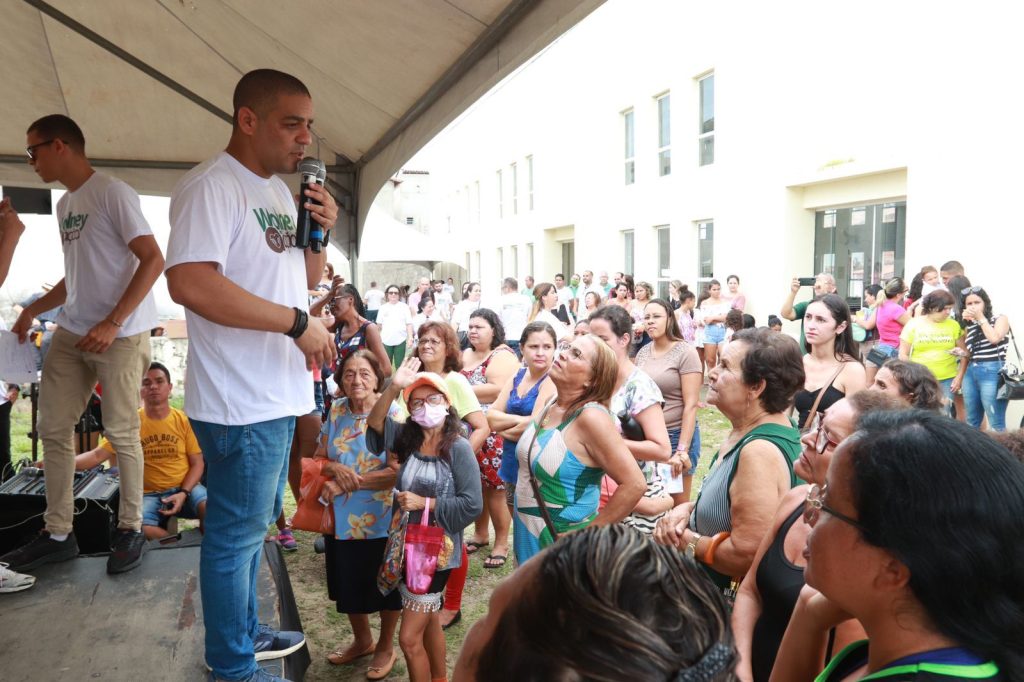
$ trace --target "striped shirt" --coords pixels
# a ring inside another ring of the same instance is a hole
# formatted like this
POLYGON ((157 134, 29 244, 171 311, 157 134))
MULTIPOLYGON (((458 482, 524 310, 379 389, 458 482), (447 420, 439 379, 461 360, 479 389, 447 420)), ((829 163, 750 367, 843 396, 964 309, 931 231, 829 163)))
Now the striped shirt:
MULTIPOLYGON (((993 344, 988 340, 979 324, 973 323, 966 328, 965 343, 970 354, 972 362, 981 362, 1002 361, 1005 356, 1008 339, 1007 335, 997 344, 993 344)), ((994 316, 988 321, 994 327, 999 316, 994 316)))

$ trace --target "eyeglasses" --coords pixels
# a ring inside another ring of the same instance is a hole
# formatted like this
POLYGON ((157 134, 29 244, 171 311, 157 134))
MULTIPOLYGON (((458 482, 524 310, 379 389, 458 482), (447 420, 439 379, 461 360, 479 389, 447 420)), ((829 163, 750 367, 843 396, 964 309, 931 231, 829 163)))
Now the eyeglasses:
POLYGON ((443 404, 445 400, 445 396, 440 393, 434 393, 423 399, 419 399, 411 400, 408 406, 411 413, 421 408, 426 404, 434 406, 438 406, 443 404))
POLYGON ((982 291, 982 286, 972 286, 961 289, 960 294, 964 296, 974 293, 978 293, 982 291))
POLYGON ((563 343, 558 346, 558 353, 567 353, 571 359, 578 360, 582 359, 584 355, 583 351, 577 347, 567 343, 563 343))
POLYGON ((815 450, 819 455, 824 453, 830 445, 834 448, 838 447, 840 443, 832 439, 824 427, 824 412, 817 412, 810 426, 806 432, 816 432, 814 444, 815 450))
POLYGON ((421 346, 439 346, 444 345, 444 341, 440 339, 432 338, 422 338, 418 340, 417 344, 421 346))
POLYGON ((828 485, 820 486, 816 484, 809 489, 806 499, 804 509, 804 521, 809 525, 814 526, 817 522, 820 516, 820 512, 823 511, 836 518, 850 525, 863 533, 867 531, 858 521, 831 508, 824 503, 824 499, 828 485))
POLYGON ((400 293, 397 291, 392 290, 386 292, 386 295, 397 295, 400 293))
POLYGON ((25 149, 27 155, 30 160, 35 160, 35 150, 40 147, 49 145, 56 141, 57 138, 53 138, 42 142, 27 146, 25 149))

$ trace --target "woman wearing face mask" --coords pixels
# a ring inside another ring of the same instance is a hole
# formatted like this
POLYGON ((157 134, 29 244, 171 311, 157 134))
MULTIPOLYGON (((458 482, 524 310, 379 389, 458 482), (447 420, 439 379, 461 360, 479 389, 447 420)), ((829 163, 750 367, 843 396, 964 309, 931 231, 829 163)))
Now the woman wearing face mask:
POLYGON ((636 356, 636 365, 651 377, 658 386, 664 399, 663 408, 672 455, 668 461, 658 465, 661 477, 675 505, 689 501, 691 481, 700 455, 700 432, 697 422, 697 409, 702 381, 700 361, 695 349, 681 338, 669 305, 661 299, 654 299, 645 308, 645 324, 652 343, 641 349, 636 356))
POLYGON ((391 671, 395 658, 393 641, 402 601, 397 591, 382 597, 376 586, 377 573, 384 556, 396 472, 387 466, 385 453, 375 455, 367 449, 365 438, 367 416, 380 396, 378 392, 384 377, 381 364, 374 355, 360 349, 342 361, 334 376, 343 396, 334 401, 322 430, 316 457, 324 459, 321 472, 330 477, 324 486, 322 497, 332 503, 335 521, 335 536, 325 536, 325 552, 328 593, 340 613, 348 614, 354 640, 347 648, 339 647, 327 656, 329 663, 343 665, 373 654, 367 673, 368 679, 383 679, 391 671), (376 646, 370 629, 369 614, 380 612, 381 630, 376 646))
POLYGON ((922 363, 932 372, 942 388, 947 401, 952 401, 953 393, 959 391, 963 377, 963 370, 959 368, 958 353, 966 353, 961 326, 949 316, 954 306, 953 296, 944 290, 938 290, 924 297, 921 303, 921 316, 911 320, 904 328, 900 336, 899 359, 922 363))
POLYGON ((556 396, 546 404, 537 403, 533 418, 520 438, 517 451, 519 466, 515 511, 518 517, 514 547, 518 564, 522 564, 565 533, 592 525, 603 525, 620 522, 633 508, 646 490, 643 476, 622 440, 611 426, 613 419, 606 408, 615 386, 617 371, 615 354, 597 337, 588 334, 559 349, 548 375, 556 389, 556 396), (606 504, 599 512, 600 482, 605 472, 620 485, 606 504))
POLYGON ((726 317, 731 307, 730 301, 721 298, 721 284, 716 280, 710 280, 707 291, 710 296, 700 304, 702 315, 704 359, 709 370, 715 367, 718 361, 718 345, 724 342, 726 329, 725 324, 726 317))
POLYGON ((812 526, 804 553, 806 587, 802 590, 776 660, 773 679, 836 681, 867 679, 889 681, 987 680, 991 682, 1024 680, 1024 593, 1021 589, 1020 568, 1024 563, 1020 521, 1024 516, 1024 466, 1003 447, 966 425, 923 410, 877 411, 859 420, 857 433, 837 448, 827 473, 827 486, 813 486, 807 496, 805 520, 812 526), (821 662, 829 628, 851 618, 859 620, 868 637, 837 654, 822 673, 821 662))
POLYGON ((804 320, 805 348, 806 353, 803 357, 805 375, 804 388, 795 395, 794 403, 798 427, 806 429, 817 412, 823 411, 842 398, 864 388, 866 384, 865 369, 858 359, 859 353, 852 334, 850 311, 845 301, 835 294, 827 294, 814 300, 806 307, 804 320))
POLYGON ((535 285, 533 292, 533 306, 528 321, 545 323, 554 329, 559 339, 571 337, 571 333, 573 317, 566 304, 559 304, 557 290, 554 285, 546 282, 535 285))
MULTIPOLYGON (((462 360, 454 330, 446 323, 425 322, 420 329, 419 339, 413 356, 420 361, 424 370, 440 375, 447 385, 450 402, 469 431, 468 439, 474 453, 483 447, 490 431, 476 395, 466 379, 461 373, 462 360)), ((442 627, 447 627, 457 622, 461 617, 461 594, 467 574, 468 556, 463 545, 464 560, 452 574, 448 584, 448 595, 445 600, 445 608, 441 614, 442 627)), ((404 410, 406 405, 400 400, 399 405, 404 410)))
MULTIPOLYGON (((630 422, 642 432, 633 436, 642 440, 626 439, 626 445, 637 462, 646 482, 645 498, 627 519, 627 524, 649 535, 659 517, 672 506, 671 498, 666 495, 663 481, 657 471, 656 464, 668 462, 672 453, 662 405, 664 398, 656 382, 628 358, 628 351, 632 337, 631 318, 622 308, 606 305, 590 316, 591 333, 604 341, 615 355, 617 366, 616 383, 610 406, 620 433, 624 433, 623 421, 630 422)), ((614 491, 614 481, 605 481, 606 492, 614 491)))
POLYGON ((451 319, 452 326, 456 328, 461 349, 467 348, 469 343, 468 338, 470 314, 481 307, 481 288, 479 283, 471 282, 466 285, 464 299, 454 306, 451 319))
POLYGON ((867 390, 880 391, 900 400, 904 406, 937 411, 941 409, 943 404, 942 390, 934 376, 926 367, 917 363, 897 359, 888 361, 876 374, 874 381, 867 390))
POLYGON ((986 291, 980 285, 963 289, 960 293, 963 298, 963 320, 966 326, 965 345, 969 355, 961 359, 961 373, 963 377, 963 390, 967 424, 980 429, 983 418, 987 416, 989 428, 994 431, 1005 431, 1005 417, 1008 401, 996 397, 1000 370, 1005 361, 1010 323, 1006 316, 993 314, 991 301, 986 291))
POLYGON ((410 681, 421 682, 446 678, 445 641, 439 618, 445 586, 451 572, 466 560, 462 550, 462 531, 480 512, 483 506, 478 469, 471 446, 462 435, 461 424, 444 379, 431 372, 416 373, 422 363, 416 358, 409 358, 398 370, 367 418, 367 444, 372 453, 392 452, 398 468, 394 513, 409 512, 409 524, 419 524, 429 498, 431 520, 445 531, 445 545, 438 559, 438 567, 426 594, 414 594, 407 589, 404 580, 399 587, 403 608, 399 639, 406 660, 410 681), (390 404, 400 395, 410 410, 410 420, 403 424, 388 416, 390 404))
MULTIPOLYGON (((519 365, 518 357, 505 342, 503 325, 496 314, 486 307, 472 312, 469 324, 469 348, 463 351, 463 374, 471 386, 485 414, 505 383, 512 377, 519 365)), ((467 543, 469 553, 473 553, 488 544, 489 522, 494 524, 495 539, 493 551, 484 562, 484 568, 499 568, 504 565, 508 554, 508 541, 511 518, 506 512, 504 487, 498 474, 503 456, 504 446, 502 437, 491 430, 484 445, 476 452, 484 493, 484 510, 477 519, 473 539, 467 543)))
POLYGON ((534 321, 525 326, 520 342, 525 367, 519 368, 517 372, 507 380, 500 393, 487 412, 488 423, 504 440, 504 448, 499 475, 505 486, 506 503, 514 524, 516 519, 514 512, 515 489, 518 478, 518 459, 515 454, 517 445, 538 401, 543 405, 554 395, 554 384, 547 379, 558 341, 554 330, 547 323, 534 321))
MULTIPOLYGON (((854 432, 857 420, 863 415, 878 410, 899 410, 902 403, 893 397, 875 392, 861 391, 836 403, 826 411, 801 438, 802 451, 794 466, 795 474, 809 484, 797 486, 783 497, 770 530, 761 541, 752 565, 740 586, 732 616, 732 623, 741 659, 736 675, 745 682, 768 682, 780 643, 803 584, 804 549, 810 528, 803 520, 804 504, 810 485, 824 486, 827 471, 836 447, 854 432)), ((863 637, 863 630, 857 623, 849 623, 836 634, 833 654, 849 643, 863 637)))

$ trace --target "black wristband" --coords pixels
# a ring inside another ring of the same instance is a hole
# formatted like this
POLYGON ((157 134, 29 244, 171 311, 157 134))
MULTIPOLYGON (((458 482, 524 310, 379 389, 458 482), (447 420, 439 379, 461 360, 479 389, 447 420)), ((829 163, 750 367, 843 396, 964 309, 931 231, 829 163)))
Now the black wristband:
POLYGON ((183 488, 182 488, 178 490, 180 491, 179 492, 185 493, 187 498, 191 496, 191 490, 187 490, 183 488))
POLYGON ((308 324, 308 313, 297 307, 292 307, 296 314, 292 328, 285 334, 294 339, 298 339, 306 331, 308 324))

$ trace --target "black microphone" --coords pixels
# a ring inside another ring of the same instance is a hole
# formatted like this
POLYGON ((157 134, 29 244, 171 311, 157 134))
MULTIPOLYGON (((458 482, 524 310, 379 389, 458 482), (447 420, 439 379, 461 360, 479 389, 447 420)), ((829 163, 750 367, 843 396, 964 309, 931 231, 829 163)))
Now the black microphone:
POLYGON ((300 199, 295 238, 295 247, 302 249, 309 247, 315 253, 320 253, 324 242, 323 227, 314 220, 310 212, 305 206, 306 201, 319 205, 317 201, 305 195, 305 191, 312 182, 324 187, 326 176, 326 167, 321 160, 311 157, 306 157, 299 163, 298 170, 301 174, 301 182, 300 199))

